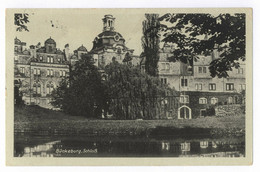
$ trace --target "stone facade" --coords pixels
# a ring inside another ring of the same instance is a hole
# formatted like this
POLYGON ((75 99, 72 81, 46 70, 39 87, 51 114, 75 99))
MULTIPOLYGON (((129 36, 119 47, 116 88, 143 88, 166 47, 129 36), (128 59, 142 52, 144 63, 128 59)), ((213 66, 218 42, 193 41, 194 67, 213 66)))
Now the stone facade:
MULTIPOLYGON (((179 98, 178 110, 175 109, 171 111, 174 112, 173 116, 170 115, 170 117, 175 118, 175 117, 180 118, 189 119, 198 117, 203 116, 206 110, 211 107, 220 104, 244 104, 244 99, 242 94, 242 91, 246 89, 245 76, 245 62, 239 60, 240 66, 238 69, 234 68, 228 72, 229 77, 225 78, 212 78, 210 75, 209 67, 212 60, 219 58, 217 50, 215 51, 209 56, 200 56, 196 59, 191 59, 190 64, 185 64, 179 61, 173 62, 168 62, 168 57, 173 56, 174 45, 164 44, 159 53, 160 59, 159 57, 158 67, 159 77, 163 84, 168 84, 172 88, 178 92, 178 100, 179 98)), ((142 58, 141 64, 141 68, 145 69, 144 68, 145 57, 142 58)), ((176 99, 174 97, 170 99, 176 99)))
POLYGON ((133 65, 139 65, 140 61, 140 60, 139 56, 134 56, 133 54, 134 50, 129 48, 125 46, 125 40, 121 34, 115 31, 115 18, 111 15, 105 15, 103 19, 103 32, 98 35, 94 40, 93 43, 93 47, 90 53, 93 57, 95 61, 95 63, 101 70, 105 66, 113 61, 117 61, 121 63, 127 62, 133 65), (127 60, 126 57, 130 57, 127 60))
POLYGON ((14 71, 15 87, 18 87, 23 100, 25 104, 32 105, 38 105, 47 108, 52 108, 50 102, 51 100, 50 95, 54 88, 58 86, 63 77, 69 76, 69 67, 66 59, 64 53, 60 50, 56 48, 56 42, 50 38, 46 40, 44 46, 41 48, 39 43, 37 46, 32 45, 28 51, 25 47, 26 43, 20 41, 19 39, 15 38, 14 61, 14 71))

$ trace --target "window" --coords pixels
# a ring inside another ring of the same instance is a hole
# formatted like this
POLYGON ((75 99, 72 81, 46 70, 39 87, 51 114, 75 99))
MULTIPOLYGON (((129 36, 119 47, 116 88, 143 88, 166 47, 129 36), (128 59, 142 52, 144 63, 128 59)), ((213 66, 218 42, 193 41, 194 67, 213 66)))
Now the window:
POLYGON ((50 72, 50 76, 53 76, 53 70, 51 68, 50 72))
POLYGON ((226 83, 226 90, 229 91, 234 90, 234 84, 232 83, 226 83))
POLYGON ((66 76, 66 71, 61 71, 63 70, 59 71, 60 77, 66 76))
POLYGON ((199 98, 199 104, 207 104, 207 99, 205 98, 199 98))
POLYGON ((237 70, 238 74, 243 74, 243 68, 238 68, 237 70))
POLYGON ((47 70, 47 76, 51 75, 50 74, 50 70, 48 68, 47 70))
POLYGON ((37 75, 40 75, 41 71, 40 73, 40 69, 37 69, 37 75))
POLYGON ((228 97, 228 104, 232 104, 233 102, 233 97, 228 97))
POLYGON ((18 47, 16 45, 15 47, 15 51, 18 51, 18 47))
POLYGON ((18 61, 18 56, 15 56, 14 59, 16 61, 18 61))
POLYGON ((187 95, 181 95, 180 98, 180 103, 189 103, 189 96, 187 95))
POLYGON ((166 69, 165 65, 167 64, 163 63, 162 64, 162 70, 165 70, 166 69))
POLYGON ((117 53, 120 54, 122 53, 122 51, 120 47, 118 48, 117 49, 117 53))
POLYGON ((47 59, 47 63, 53 63, 54 62, 53 57, 48 56, 47 59))
POLYGON ((34 75, 40 75, 41 73, 40 69, 38 68, 39 69, 35 68, 33 71, 34 75))
POLYGON ((239 88, 241 91, 246 89, 246 85, 245 84, 241 84, 240 83, 239 88))
POLYGON ((23 67, 21 67, 20 70, 23 75, 25 72, 25 68, 23 67))
POLYGON ((201 73, 206 73, 206 67, 198 67, 198 72, 201 73))
POLYGON ((202 90, 202 84, 200 83, 196 83, 195 85, 195 89, 198 90, 202 90))
POLYGON ((214 83, 210 83, 209 86, 209 90, 216 90, 216 84, 214 83))
POLYGON ((161 78, 161 83, 163 84, 167 84, 167 78, 161 78))
POLYGON ((53 51, 52 50, 52 46, 49 46, 49 52, 53 51))
POLYGON ((198 69, 199 73, 202 73, 202 67, 198 67, 199 71, 198 69))
POLYGON ((60 58, 57 59, 59 63, 60 61, 61 63, 61 59, 60 58))
POLYGON ((54 63, 54 61, 53 57, 50 57, 50 63, 54 63))
POLYGON ((51 94, 54 88, 54 85, 52 83, 48 83, 50 84, 47 84, 46 88, 47 86, 47 94, 51 94))
POLYGON ((33 86, 33 90, 34 94, 41 94, 41 85, 38 83, 34 83, 33 86))
POLYGON ((43 57, 41 56, 39 58, 41 62, 43 59, 43 57))
POLYGON ((188 80, 187 79, 183 79, 182 77, 181 82, 181 86, 183 87, 187 87, 188 85, 188 80))
POLYGON ((170 64, 168 63, 166 63, 166 70, 170 70, 170 64))
POLYGON ((212 99, 211 97, 211 104, 217 104, 218 102, 218 98, 213 97, 212 99))
POLYGON ((203 73, 206 73, 206 67, 203 67, 203 73))

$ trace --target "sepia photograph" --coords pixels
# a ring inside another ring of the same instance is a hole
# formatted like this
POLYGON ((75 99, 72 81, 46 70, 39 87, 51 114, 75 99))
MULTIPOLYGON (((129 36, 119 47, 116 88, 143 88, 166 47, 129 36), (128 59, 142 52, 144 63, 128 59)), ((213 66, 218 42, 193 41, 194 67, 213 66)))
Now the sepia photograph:
POLYGON ((198 159, 203 165, 224 164, 252 164, 252 10, 248 8, 234 8, 232 9, 40 9, 6 9, 6 50, 7 94, 7 136, 7 164, 13 165, 22 164, 39 165, 60 163, 65 158, 72 165, 73 160, 84 165, 84 159, 88 158, 88 162, 110 158, 107 162, 116 165, 114 158, 120 162, 125 160, 125 165, 129 159, 143 163, 138 158, 145 158, 143 164, 155 160, 157 165, 194 164, 198 159))

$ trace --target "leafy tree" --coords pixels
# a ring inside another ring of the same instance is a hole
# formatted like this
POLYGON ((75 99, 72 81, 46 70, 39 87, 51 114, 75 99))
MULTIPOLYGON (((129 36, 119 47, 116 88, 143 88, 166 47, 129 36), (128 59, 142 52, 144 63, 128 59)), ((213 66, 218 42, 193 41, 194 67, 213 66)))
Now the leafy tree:
POLYGON ((14 14, 14 24, 17 26, 16 31, 20 31, 20 32, 24 30, 28 32, 29 32, 29 30, 27 26, 26 25, 29 21, 29 14, 25 13, 21 14, 23 13, 18 13, 14 14))
POLYGON ((186 63, 191 59, 200 55, 208 55, 215 51, 220 52, 220 58, 217 58, 212 61, 209 68, 211 73, 212 77, 218 76, 219 77, 227 77, 228 75, 227 71, 232 70, 232 67, 239 68, 239 60, 245 61, 245 14, 220 14, 216 16, 209 14, 166 14, 160 17, 161 24, 161 28, 164 33, 163 35, 164 37, 162 41, 167 42, 176 43, 176 48, 173 52, 173 56, 168 58, 170 61, 174 61, 179 60, 186 63), (203 39, 205 37, 208 39, 203 39))
POLYGON ((157 14, 145 14, 146 21, 145 19, 143 22, 143 34, 142 41, 143 53, 146 58, 145 65, 145 70, 149 75, 154 76, 158 76, 158 70, 159 52, 159 48, 160 36, 159 38, 160 23, 158 19, 159 15, 157 14))
POLYGON ((100 73, 97 68, 94 64, 92 57, 88 55, 82 55, 82 59, 75 64, 75 68, 70 72, 70 77, 62 80, 58 88, 52 93, 53 99, 52 105, 56 107, 60 108, 65 112, 72 115, 83 115, 87 117, 98 117, 101 113, 102 106, 103 102, 103 87, 101 81, 101 77, 100 73))
POLYGON ((138 119, 136 118, 151 119, 158 118, 159 113, 156 113, 160 110, 161 104, 161 97, 164 97, 166 94, 166 90, 173 94, 173 91, 166 85, 162 85, 160 81, 157 77, 153 77, 145 73, 141 72, 139 68, 137 67, 121 64, 116 61, 106 66, 105 71, 107 75, 107 79, 104 83, 106 87, 106 95, 110 114, 111 113, 118 119, 138 119))

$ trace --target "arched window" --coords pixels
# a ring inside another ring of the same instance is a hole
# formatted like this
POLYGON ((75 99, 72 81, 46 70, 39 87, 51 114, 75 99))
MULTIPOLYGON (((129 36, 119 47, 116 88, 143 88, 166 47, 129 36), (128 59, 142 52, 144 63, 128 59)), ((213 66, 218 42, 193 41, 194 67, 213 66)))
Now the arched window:
POLYGON ((228 97, 228 104, 232 104, 233 102, 233 97, 228 97))
POLYGON ((213 97, 212 99, 211 97, 211 104, 217 104, 218 102, 218 98, 213 97))
POLYGON ((36 93, 37 88, 36 87, 36 83, 34 83, 33 86, 33 92, 36 93))
POLYGON ((37 87, 37 91, 36 89, 37 94, 41 94, 41 86, 38 82, 37 87))
POLYGON ((41 84, 39 83, 34 83, 33 86, 33 90, 34 94, 41 94, 41 84))
POLYGON ((52 83, 48 83, 46 87, 47 89, 47 94, 51 94, 54 88, 54 85, 52 83))
POLYGON ((205 98, 199 98, 199 104, 207 104, 207 99, 205 98))

